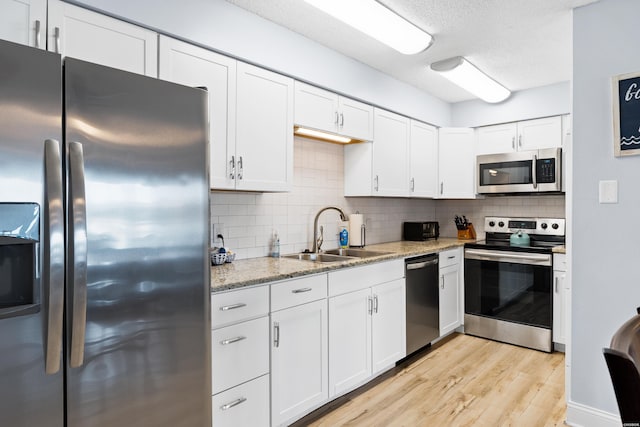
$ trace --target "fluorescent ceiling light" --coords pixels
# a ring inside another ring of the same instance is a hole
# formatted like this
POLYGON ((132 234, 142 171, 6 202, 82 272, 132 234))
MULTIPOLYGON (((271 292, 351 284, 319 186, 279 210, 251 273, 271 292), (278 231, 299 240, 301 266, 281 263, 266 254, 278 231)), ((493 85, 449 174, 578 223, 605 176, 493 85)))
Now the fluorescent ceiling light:
POLYGON ((352 142, 351 138, 315 130, 305 128, 301 127, 294 127, 294 134, 311 138, 340 143, 345 144, 352 142))
POLYGON ((435 71, 439 72, 447 79, 474 95, 490 103, 495 103, 500 102, 508 98, 511 92, 481 71, 461 56, 456 57, 436 62, 431 64, 430 68, 435 71))
POLYGON ((375 39, 407 55, 419 53, 429 47, 433 40, 432 36, 417 27, 381 4, 374 0, 304 0, 309 4, 340 20, 375 39))

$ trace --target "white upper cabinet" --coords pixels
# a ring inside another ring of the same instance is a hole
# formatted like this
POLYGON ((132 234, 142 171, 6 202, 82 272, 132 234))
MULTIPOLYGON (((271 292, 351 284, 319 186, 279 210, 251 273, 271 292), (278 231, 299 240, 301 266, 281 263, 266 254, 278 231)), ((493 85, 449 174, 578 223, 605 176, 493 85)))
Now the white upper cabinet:
POLYGON ((293 147, 294 81, 290 78, 238 61, 237 70, 236 148, 235 164, 236 189, 251 191, 289 191, 293 183, 293 147))
POLYGON ((235 183, 233 167, 235 153, 235 122, 236 100, 236 60, 193 45, 164 36, 160 36, 159 43, 159 78, 185 85, 197 87, 206 87, 209 94, 210 140, 210 182, 211 188, 223 189, 235 189, 235 183))
POLYGON ((42 49, 46 49, 47 4, 46 0, 0 0, 0 35, 0 39, 5 40, 42 49))
POLYGON ((346 136, 357 139, 370 141, 373 137, 373 107, 368 105, 307 84, 295 81, 295 124, 301 126, 346 136))
POLYGON ((562 116, 554 116, 545 118, 488 126, 477 128, 477 154, 492 154, 560 147, 562 146, 562 116))
POLYGON ((409 144, 410 120, 405 117, 376 108, 374 112, 374 118, 375 132, 373 146, 373 194, 383 196, 409 196, 409 172, 408 168, 409 156, 409 144))
POLYGON ((438 147, 439 155, 439 179, 438 198, 467 199, 471 199, 475 198, 475 155, 474 145, 475 141, 474 130, 470 128, 439 128, 439 135, 438 147))
POLYGON ((432 198, 437 196, 438 172, 438 135, 437 128, 411 119, 409 152, 410 188, 410 197, 419 197, 432 198))
POLYGON ((158 53, 157 34, 149 30, 57 0, 49 0, 48 7, 48 50, 67 56, 131 72, 156 77, 158 64, 157 57, 158 53))

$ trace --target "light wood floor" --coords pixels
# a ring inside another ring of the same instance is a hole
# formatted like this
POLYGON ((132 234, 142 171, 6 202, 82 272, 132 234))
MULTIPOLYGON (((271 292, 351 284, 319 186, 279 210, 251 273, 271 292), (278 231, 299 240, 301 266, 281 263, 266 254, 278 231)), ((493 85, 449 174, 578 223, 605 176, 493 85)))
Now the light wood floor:
POLYGON ((515 426, 564 426, 566 406, 564 396, 564 355, 560 353, 549 354, 461 334, 456 334, 386 374, 370 386, 366 386, 311 414, 296 424, 320 427, 349 426, 466 426, 480 427, 515 426))

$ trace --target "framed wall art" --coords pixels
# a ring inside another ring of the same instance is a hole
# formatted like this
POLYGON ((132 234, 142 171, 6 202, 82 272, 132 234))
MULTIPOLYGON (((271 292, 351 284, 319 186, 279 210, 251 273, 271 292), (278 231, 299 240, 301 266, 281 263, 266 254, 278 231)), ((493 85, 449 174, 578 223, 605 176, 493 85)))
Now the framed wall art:
POLYGON ((640 155, 640 72, 617 75, 612 78, 613 129, 614 131, 614 156, 619 157, 633 155, 640 155))

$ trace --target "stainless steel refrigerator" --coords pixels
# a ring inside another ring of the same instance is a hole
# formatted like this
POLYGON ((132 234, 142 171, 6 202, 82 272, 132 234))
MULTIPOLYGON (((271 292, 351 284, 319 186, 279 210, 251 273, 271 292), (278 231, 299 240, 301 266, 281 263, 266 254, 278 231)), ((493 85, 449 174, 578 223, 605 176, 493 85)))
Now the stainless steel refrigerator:
POLYGON ((0 426, 58 427, 211 426, 209 270, 208 255, 208 149, 207 92, 68 58, 63 63, 59 55, 0 41, 0 426))

